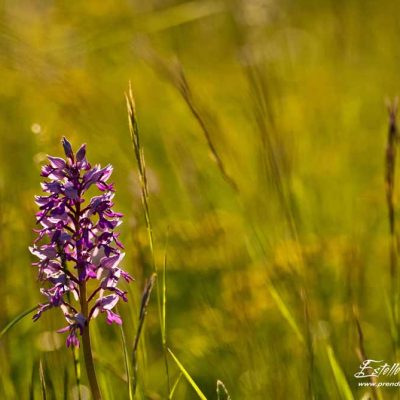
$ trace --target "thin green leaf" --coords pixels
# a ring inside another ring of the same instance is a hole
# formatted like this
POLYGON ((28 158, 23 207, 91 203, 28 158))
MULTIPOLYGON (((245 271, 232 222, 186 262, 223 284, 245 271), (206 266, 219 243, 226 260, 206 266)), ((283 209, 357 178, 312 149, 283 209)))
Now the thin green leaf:
POLYGON ((129 354, 127 347, 127 345, 125 333, 122 325, 120 325, 121 335, 123 347, 124 357, 125 366, 127 377, 128 382, 128 386, 129 400, 133 400, 134 395, 133 394, 132 378, 130 369, 129 354))
POLYGON ((205 400, 207 400, 206 396, 204 395, 193 379, 180 362, 171 350, 168 347, 168 351, 183 374, 187 380, 196 392, 200 399, 205 400))
POLYGON ((333 350, 331 346, 327 344, 327 353, 328 357, 335 379, 337 387, 340 393, 342 398, 346 400, 354 400, 354 398, 345 376, 336 358, 333 350))
POLYGON ((36 364, 37 363, 33 362, 31 376, 31 381, 29 387, 29 400, 34 400, 35 378, 36 364))
POLYGON ((78 394, 78 400, 81 400, 81 392, 80 388, 81 374, 81 368, 80 363, 79 352, 78 348, 74 347, 72 351, 74 365, 74 369, 76 381, 77 390, 78 394))
POLYGON ((167 348, 166 322, 166 314, 167 292, 166 278, 167 268, 167 254, 168 242, 169 236, 167 231, 167 234, 164 255, 163 275, 162 286, 162 327, 161 325, 162 339, 163 351, 165 367, 166 372, 167 388, 167 393, 171 393, 169 370, 167 348))
POLYGON ((179 383, 181 378, 183 375, 183 374, 181 371, 178 377, 174 383, 174 385, 173 385, 168 397, 168 400, 172 400, 173 397, 176 389, 179 383))
POLYGON ((398 336, 394 315, 394 311, 390 300, 388 295, 386 294, 384 298, 385 300, 385 305, 386 307, 389 320, 389 325, 392 339, 394 343, 398 343, 398 336))
POLYGON ((64 390, 63 395, 63 400, 68 400, 69 381, 69 376, 68 369, 66 366, 64 369, 64 375, 63 379, 64 383, 63 386, 64 390))
POLYGON ((168 233, 167 235, 166 244, 165 243, 164 260, 163 270, 162 289, 162 324, 161 328, 162 334, 162 340, 164 347, 166 344, 166 311, 167 295, 166 280, 167 258, 168 237, 168 233))
POLYGON ((47 398, 47 393, 46 384, 42 360, 40 360, 39 365, 39 373, 41 385, 42 400, 46 400, 47 398))
POLYGON ((300 341, 300 342, 305 343, 304 337, 303 336, 294 318, 290 312, 286 305, 277 291, 271 283, 268 285, 270 293, 284 318, 286 319, 289 324, 300 341))
POLYGON ((37 305, 35 305, 35 306, 23 312, 18 315, 6 325, 0 333, 0 339, 14 326, 26 316, 28 315, 37 309, 37 305))

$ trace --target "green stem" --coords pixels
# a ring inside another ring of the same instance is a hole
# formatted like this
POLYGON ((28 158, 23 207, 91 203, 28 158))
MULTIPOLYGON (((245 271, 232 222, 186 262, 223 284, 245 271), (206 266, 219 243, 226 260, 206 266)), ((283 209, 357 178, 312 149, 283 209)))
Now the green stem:
MULTIPOLYGON (((91 346, 89 327, 89 321, 83 330, 82 335, 82 340, 85 365, 88 379, 92 394, 94 400, 101 400, 101 394, 97 380, 94 365, 91 346)), ((80 283, 80 297, 81 311, 85 318, 88 319, 88 305, 86 299, 86 282, 80 283)))

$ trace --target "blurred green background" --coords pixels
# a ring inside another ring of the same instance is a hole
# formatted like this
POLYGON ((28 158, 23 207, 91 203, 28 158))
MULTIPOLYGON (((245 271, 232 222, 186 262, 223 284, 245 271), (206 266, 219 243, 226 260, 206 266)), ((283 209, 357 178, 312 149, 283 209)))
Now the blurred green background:
MULTIPOLYGON (((34 194, 40 194, 40 168, 47 154, 62 156, 60 140, 64 134, 75 147, 87 142, 89 162, 114 165, 113 179, 116 185, 116 209, 126 215, 120 232, 127 251, 124 266, 137 280, 130 287, 130 303, 120 306, 129 345, 133 340, 142 290, 152 270, 135 160, 129 134, 124 94, 131 79, 149 180, 150 204, 157 264, 161 269, 166 248, 167 257, 167 342, 209 399, 216 399, 216 380, 221 379, 234 399, 344 399, 347 387, 338 375, 345 378, 355 399, 374 393, 358 386, 353 374, 358 371, 360 341, 353 309, 357 309, 367 356, 395 363, 390 317, 389 241, 384 178, 384 159, 388 120, 384 100, 400 92, 400 3, 391 1, 298 0, 146 1, 0 1, 0 296, 1 300, 0 329, 21 312, 42 300, 28 247, 34 239, 34 194)), ((32 384, 35 398, 40 398, 38 361, 43 360, 50 398, 63 399, 64 370, 70 371, 69 398, 77 398, 73 382, 72 356, 64 345, 64 336, 52 332, 65 325, 55 310, 34 323, 27 317, 0 340, 0 398, 5 399, 28 399, 32 384)), ((155 295, 150 303, 140 349, 138 398, 166 399, 166 381, 155 295)), ((106 399, 127 399, 120 330, 99 320, 94 323, 93 338, 98 374, 106 399)), ((174 397, 178 399, 196 399, 194 390, 182 379, 174 397)), ((169 358, 171 381, 180 373, 169 358)), ((395 388, 382 391, 384 398, 395 398, 395 388)))

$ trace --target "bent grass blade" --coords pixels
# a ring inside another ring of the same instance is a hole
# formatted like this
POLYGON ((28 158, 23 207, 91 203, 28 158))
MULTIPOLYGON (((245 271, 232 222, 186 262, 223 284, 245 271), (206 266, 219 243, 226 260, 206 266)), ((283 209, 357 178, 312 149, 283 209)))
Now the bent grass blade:
POLYGON ((177 389, 179 383, 182 377, 183 373, 181 371, 178 377, 173 385, 168 397, 168 400, 172 400, 176 389, 177 389))
POLYGON ((6 325, 0 333, 0 339, 12 328, 26 316, 28 315, 37 309, 37 305, 35 305, 35 306, 23 312, 18 315, 6 325))
POLYGON ((206 396, 204 395, 193 379, 183 366, 178 359, 170 349, 168 347, 168 351, 183 374, 192 387, 196 392, 199 398, 203 400, 207 400, 206 396))
POLYGON ((333 373, 336 383, 338 389, 340 393, 342 398, 346 400, 354 400, 354 398, 345 376, 343 371, 338 362, 336 358, 333 350, 331 346, 328 344, 326 348, 328 357, 333 373))

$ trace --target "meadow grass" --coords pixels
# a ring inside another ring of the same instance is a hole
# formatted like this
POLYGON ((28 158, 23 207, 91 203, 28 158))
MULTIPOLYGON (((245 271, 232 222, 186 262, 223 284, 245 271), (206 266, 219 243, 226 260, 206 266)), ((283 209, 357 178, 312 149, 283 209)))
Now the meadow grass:
MULTIPOLYGON (((59 141, 64 134, 77 146, 86 141, 91 160, 114 165, 116 209, 126 215, 120 229, 127 255, 123 265, 136 279, 127 289, 129 302, 118 307, 125 323, 119 328, 94 321, 91 331, 93 358, 103 399, 390 399, 399 397, 397 388, 360 386, 354 376, 363 361, 370 359, 398 362, 399 350, 398 192, 396 100, 388 102, 389 118, 383 100, 399 93, 400 78, 397 58, 399 5, 395 2, 320 1, 281 2, 232 0, 196 2, 87 2, 80 7, 65 2, 42 4, 27 1, 2 3, 0 21, 0 101, 2 108, 0 115, 0 251, 2 311, 0 315, 0 399, 87 399, 91 396, 82 351, 66 349, 63 336, 54 332, 64 323, 54 312, 32 323, 33 306, 42 301, 28 249, 34 238, 34 194, 39 194, 40 168, 47 154, 59 154, 59 141), (123 93, 130 78, 131 82, 124 103, 123 93)), ((382 380, 371 377, 363 381, 373 384, 382 380)))

